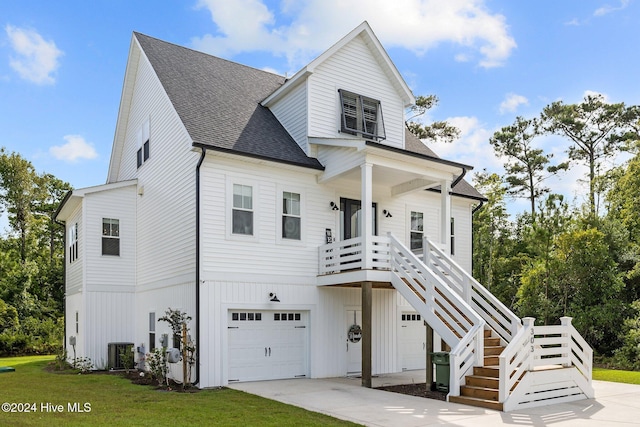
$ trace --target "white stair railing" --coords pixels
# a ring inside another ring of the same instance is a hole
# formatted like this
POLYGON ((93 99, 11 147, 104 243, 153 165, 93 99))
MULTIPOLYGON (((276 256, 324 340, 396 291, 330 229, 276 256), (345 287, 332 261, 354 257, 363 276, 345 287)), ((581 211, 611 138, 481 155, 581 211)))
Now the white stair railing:
POLYGON ((520 319, 496 297, 460 266, 437 245, 425 237, 423 241, 423 253, 424 263, 432 269, 446 284, 457 292, 484 320, 506 343, 510 342, 522 326, 520 319))
MULTIPOLYGON (((535 318, 523 318, 523 327, 499 356, 500 377, 499 390, 499 402, 505 402, 513 392, 517 382, 521 380, 526 372, 557 367, 575 367, 579 373, 580 377, 579 383, 581 391, 589 398, 593 397, 593 390, 591 385, 593 352, 591 348, 572 325, 570 317, 561 317, 561 325, 534 326, 535 318)), ((540 392, 545 391, 545 384, 539 383, 536 388, 540 392)), ((549 388, 558 387, 550 383, 549 388)))
POLYGON ((499 356, 499 402, 505 402, 515 385, 526 372, 533 369, 534 333, 534 318, 523 318, 523 325, 499 356))
POLYGON ((460 385, 473 366, 482 366, 484 357, 484 336, 483 332, 485 323, 464 300, 414 254, 389 232, 389 255, 392 274, 392 284, 405 299, 422 315, 424 319, 442 338, 453 349, 450 353, 450 395, 460 395, 460 385))

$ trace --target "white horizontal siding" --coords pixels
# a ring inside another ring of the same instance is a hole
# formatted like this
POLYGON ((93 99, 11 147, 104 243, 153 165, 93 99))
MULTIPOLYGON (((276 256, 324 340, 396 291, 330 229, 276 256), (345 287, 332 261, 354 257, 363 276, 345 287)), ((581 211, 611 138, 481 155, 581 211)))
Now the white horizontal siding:
POLYGON ((136 185, 87 194, 84 199, 85 225, 83 242, 86 246, 86 254, 85 258, 86 270, 85 276, 86 284, 86 290, 100 290, 105 291, 109 289, 117 290, 117 288, 128 287, 132 290, 135 285, 135 273, 136 215, 136 185), (118 219, 119 223, 120 256, 102 255, 102 232, 103 218, 118 219))
POLYGON ((351 135, 339 134, 340 124, 340 106, 338 89, 343 89, 381 101, 386 137, 382 143, 397 147, 404 147, 404 108, 400 97, 386 75, 361 37, 357 37, 319 65, 309 79, 309 136, 327 138, 351 138, 351 135))
POLYGON ((165 284, 169 281, 175 283, 183 282, 185 274, 195 278, 195 170, 199 155, 191 149, 191 140, 148 61, 142 56, 136 76, 126 132, 119 180, 136 178, 143 195, 137 197, 137 284, 144 287, 165 284), (145 120, 149 120, 150 144, 150 158, 138 169, 136 163, 136 153, 139 147, 137 139, 138 132, 145 120))
POLYGON ((273 105, 270 109, 300 147, 309 155, 309 150, 307 134, 307 95, 306 84, 302 83, 294 89, 286 96, 273 105))
POLYGON ((203 275, 217 276, 221 273, 250 273, 264 275, 282 275, 315 277, 317 273, 318 247, 325 242, 325 228, 335 229, 336 216, 329 206, 329 202, 335 198, 332 189, 316 185, 315 175, 302 172, 298 173, 285 169, 265 166, 253 169, 242 162, 208 156, 201 169, 202 185, 201 197, 202 207, 202 261, 203 275), (253 189, 254 205, 254 234, 258 237, 248 239, 243 236, 232 236, 230 232, 230 198, 228 193, 234 184, 252 185, 253 189), (276 233, 282 215, 278 210, 278 199, 282 197, 279 190, 300 192, 305 200, 302 222, 305 229, 303 241, 283 242, 276 233))
POLYGON ((455 254, 454 258, 467 272, 471 273, 472 269, 472 213, 471 215, 472 207, 469 200, 454 198, 452 204, 452 215, 455 219, 455 254))
POLYGON ((78 292, 73 294, 67 293, 65 297, 65 347, 67 351, 68 360, 72 362, 74 357, 78 358, 87 356, 85 347, 87 342, 85 327, 86 310, 84 306, 84 302, 83 293, 78 292), (76 337, 76 343, 75 348, 68 342, 71 336, 76 337), (76 333, 76 311, 78 314, 78 330, 76 333))
POLYGON ((82 204, 81 204, 65 223, 66 240, 65 257, 66 266, 65 270, 66 278, 66 294, 69 295, 78 292, 82 289, 83 284, 85 245, 83 240, 85 235, 82 204), (71 244, 69 237, 69 229, 75 224, 77 224, 78 236, 78 258, 70 263, 70 254, 69 247, 71 244))

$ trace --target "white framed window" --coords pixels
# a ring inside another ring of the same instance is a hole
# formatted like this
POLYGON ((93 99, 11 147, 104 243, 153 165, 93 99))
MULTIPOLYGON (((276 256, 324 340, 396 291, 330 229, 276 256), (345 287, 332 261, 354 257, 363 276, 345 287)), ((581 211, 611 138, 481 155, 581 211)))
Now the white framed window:
POLYGON ((110 218, 103 218, 102 223, 102 255, 106 255, 119 256, 120 254, 119 220, 110 218))
POLYGON ((300 193, 286 191, 282 191, 282 222, 281 237, 284 239, 297 240, 301 240, 302 219, 301 216, 301 197, 300 193))
POLYGON ((78 259, 78 223, 76 222, 69 227, 68 233, 68 237, 69 243, 68 241, 69 255, 69 263, 71 263, 78 259))
POLYGON ((382 140, 386 138, 380 101, 340 89, 339 89, 341 112, 341 124, 340 128, 341 132, 347 133, 377 140, 382 140))
POLYGON ((253 190, 253 186, 238 184, 233 184, 232 225, 232 234, 254 236, 254 213, 253 190))
POLYGON ((156 330, 155 326, 156 321, 155 316, 155 312, 149 312, 149 352, 153 351, 156 347, 156 330))
POLYGON ((455 255, 455 221, 454 217, 450 217, 450 233, 451 231, 450 238, 450 253, 451 255, 455 255))
POLYGON ((150 139, 149 122, 148 118, 143 124, 139 130, 137 136, 138 149, 136 153, 137 168, 139 168, 149 159, 150 155, 150 139))
POLYGON ((424 229, 424 216, 423 212, 411 211, 410 216, 410 250, 418 250, 422 249, 423 245, 424 229))

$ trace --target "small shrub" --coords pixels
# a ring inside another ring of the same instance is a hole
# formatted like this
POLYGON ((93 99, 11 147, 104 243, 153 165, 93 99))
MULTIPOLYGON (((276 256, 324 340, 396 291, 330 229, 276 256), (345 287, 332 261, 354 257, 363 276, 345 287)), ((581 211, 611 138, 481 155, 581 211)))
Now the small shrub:
POLYGON ((129 370, 133 369, 134 365, 134 354, 132 351, 133 346, 127 346, 124 351, 119 352, 120 359, 125 369, 126 373, 129 373, 129 370))
POLYGON ((87 357, 79 357, 81 358, 76 358, 74 361, 73 367, 78 370, 83 374, 87 373, 94 368, 91 358, 87 357))
POLYGON ((156 348, 150 353, 146 356, 149 366, 150 373, 155 380, 157 380, 159 385, 162 385, 165 381, 168 386, 168 377, 167 379, 168 368, 166 352, 166 348, 156 348))

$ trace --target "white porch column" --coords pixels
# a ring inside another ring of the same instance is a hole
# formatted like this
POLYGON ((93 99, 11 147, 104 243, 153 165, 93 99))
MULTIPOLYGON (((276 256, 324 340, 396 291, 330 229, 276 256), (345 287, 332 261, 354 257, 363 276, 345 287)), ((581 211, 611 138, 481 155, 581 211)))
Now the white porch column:
POLYGON ((361 213, 362 217, 361 228, 362 226, 361 233, 363 245, 363 269, 372 269, 372 254, 373 250, 372 239, 373 220, 372 213, 372 169, 373 165, 365 162, 361 167, 361 213))
POLYGON ((441 233, 440 240, 448 256, 451 252, 451 241, 450 237, 451 233, 451 198, 450 194, 451 190, 451 180, 441 180, 441 222, 440 231, 441 233))

